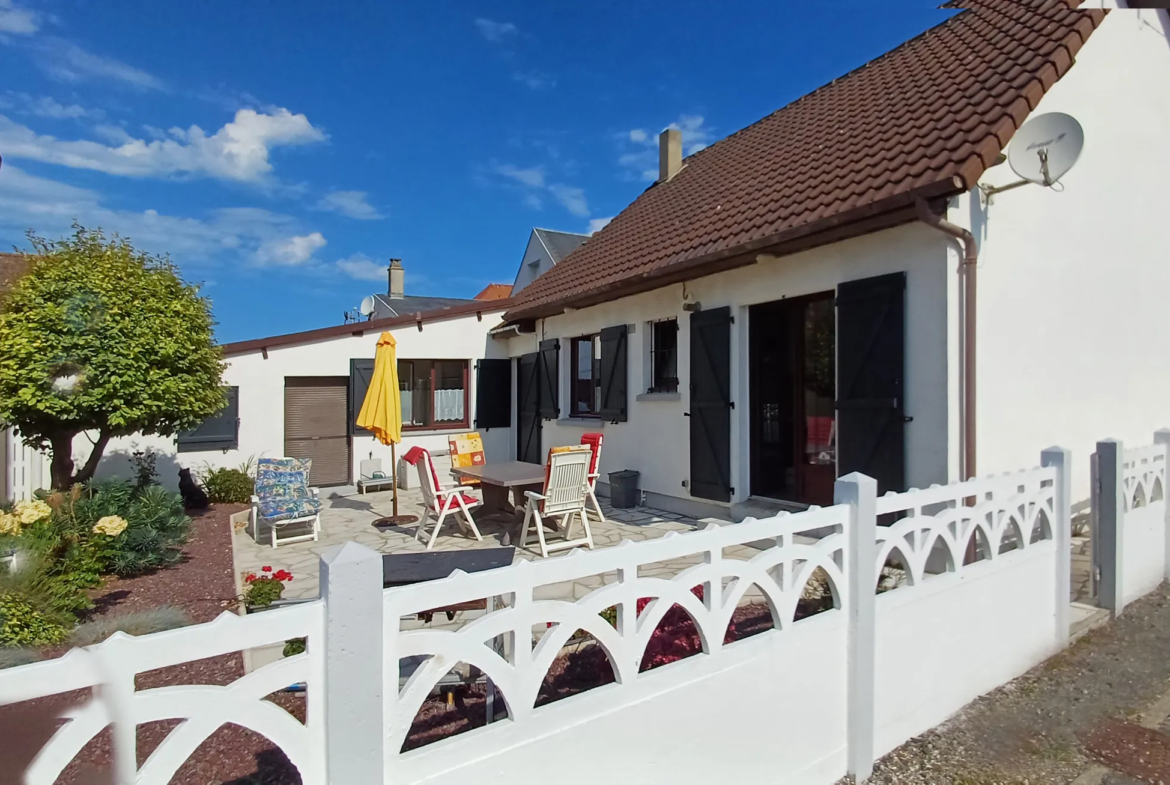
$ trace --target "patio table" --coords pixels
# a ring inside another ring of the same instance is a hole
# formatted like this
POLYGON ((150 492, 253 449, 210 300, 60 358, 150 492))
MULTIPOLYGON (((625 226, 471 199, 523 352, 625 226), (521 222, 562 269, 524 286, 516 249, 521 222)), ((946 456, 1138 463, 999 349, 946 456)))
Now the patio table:
POLYGON ((451 470, 453 475, 462 478, 474 478, 480 481, 484 511, 490 514, 495 513, 514 514, 525 506, 524 492, 528 490, 539 490, 543 487, 545 478, 545 469, 544 465, 515 461, 455 468, 451 470), (510 490, 515 498, 513 504, 509 504, 508 497, 510 490))

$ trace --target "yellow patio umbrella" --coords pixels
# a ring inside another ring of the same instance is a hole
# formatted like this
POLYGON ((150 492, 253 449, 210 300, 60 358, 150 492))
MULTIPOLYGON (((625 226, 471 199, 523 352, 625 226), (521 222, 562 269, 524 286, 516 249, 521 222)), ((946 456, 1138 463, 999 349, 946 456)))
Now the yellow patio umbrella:
POLYGON ((396 342, 391 332, 383 332, 378 339, 373 372, 356 424, 372 433, 382 444, 391 446, 391 475, 394 492, 394 513, 389 523, 409 523, 417 520, 417 516, 399 516, 397 487, 395 445, 401 441, 401 405, 396 353, 396 342))

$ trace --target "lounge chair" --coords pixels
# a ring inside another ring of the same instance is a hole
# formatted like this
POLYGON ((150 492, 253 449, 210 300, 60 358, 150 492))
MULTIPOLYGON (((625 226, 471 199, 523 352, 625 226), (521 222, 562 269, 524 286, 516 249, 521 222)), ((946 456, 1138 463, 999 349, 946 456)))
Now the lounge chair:
POLYGON ((270 526, 272 547, 276 548, 280 543, 319 539, 321 502, 318 489, 309 487, 308 481, 311 465, 311 459, 281 458, 260 458, 257 463, 255 493, 252 497, 251 523, 254 537, 259 539, 259 525, 262 521, 270 526), (280 538, 278 532, 293 524, 309 525, 309 533, 280 538))
POLYGON ((592 449, 586 444, 554 448, 549 453, 543 492, 526 491, 527 503, 519 547, 527 547, 530 526, 535 525, 542 557, 547 557, 550 552, 584 545, 593 550, 594 544, 585 503, 588 493, 588 478, 592 449), (563 541, 549 545, 544 528, 544 519, 559 519, 563 541), (571 538, 573 520, 579 516, 585 535, 576 539, 571 538))

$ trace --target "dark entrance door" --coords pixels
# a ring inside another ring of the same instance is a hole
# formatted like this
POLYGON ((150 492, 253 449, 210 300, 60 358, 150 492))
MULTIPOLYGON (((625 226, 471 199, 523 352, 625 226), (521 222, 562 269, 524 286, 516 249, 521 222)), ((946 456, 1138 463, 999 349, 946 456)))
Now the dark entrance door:
POLYGON ((905 416, 904 386, 905 344, 904 303, 905 273, 897 273, 840 284, 837 296, 837 328, 839 468, 842 475, 857 471, 877 479, 879 493, 905 490, 905 423, 911 419, 905 416))
POLYGON ((730 396, 730 328, 732 321, 730 308, 723 308, 692 313, 690 321, 690 347, 691 367, 689 427, 690 437, 690 491, 692 496, 718 501, 729 501, 734 490, 730 478, 730 445, 731 423, 730 412, 734 405, 730 396))
POLYGON ((520 357, 517 362, 517 460, 522 462, 541 463, 541 438, 542 422, 539 403, 539 353, 531 353, 520 357))
POLYGON ((755 495, 813 504, 831 504, 836 469, 834 404, 835 390, 834 346, 835 325, 832 293, 753 306, 750 312, 749 367, 751 390, 751 491, 755 495))

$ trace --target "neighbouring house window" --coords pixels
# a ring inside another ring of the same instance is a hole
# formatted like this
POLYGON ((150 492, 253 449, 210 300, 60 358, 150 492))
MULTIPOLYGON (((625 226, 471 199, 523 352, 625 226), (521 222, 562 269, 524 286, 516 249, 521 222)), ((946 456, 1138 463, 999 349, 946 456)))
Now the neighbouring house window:
POLYGON ((441 429, 465 427, 468 423, 468 362, 463 360, 398 360, 398 367, 403 429, 441 429))
POLYGON ((673 393, 678 391, 677 357, 678 325, 676 318, 652 323, 651 342, 651 384, 647 392, 656 393, 673 393))
POLYGON ((601 402, 600 343, 600 335, 592 335, 571 339, 570 379, 571 383, 571 416, 598 416, 601 402))

